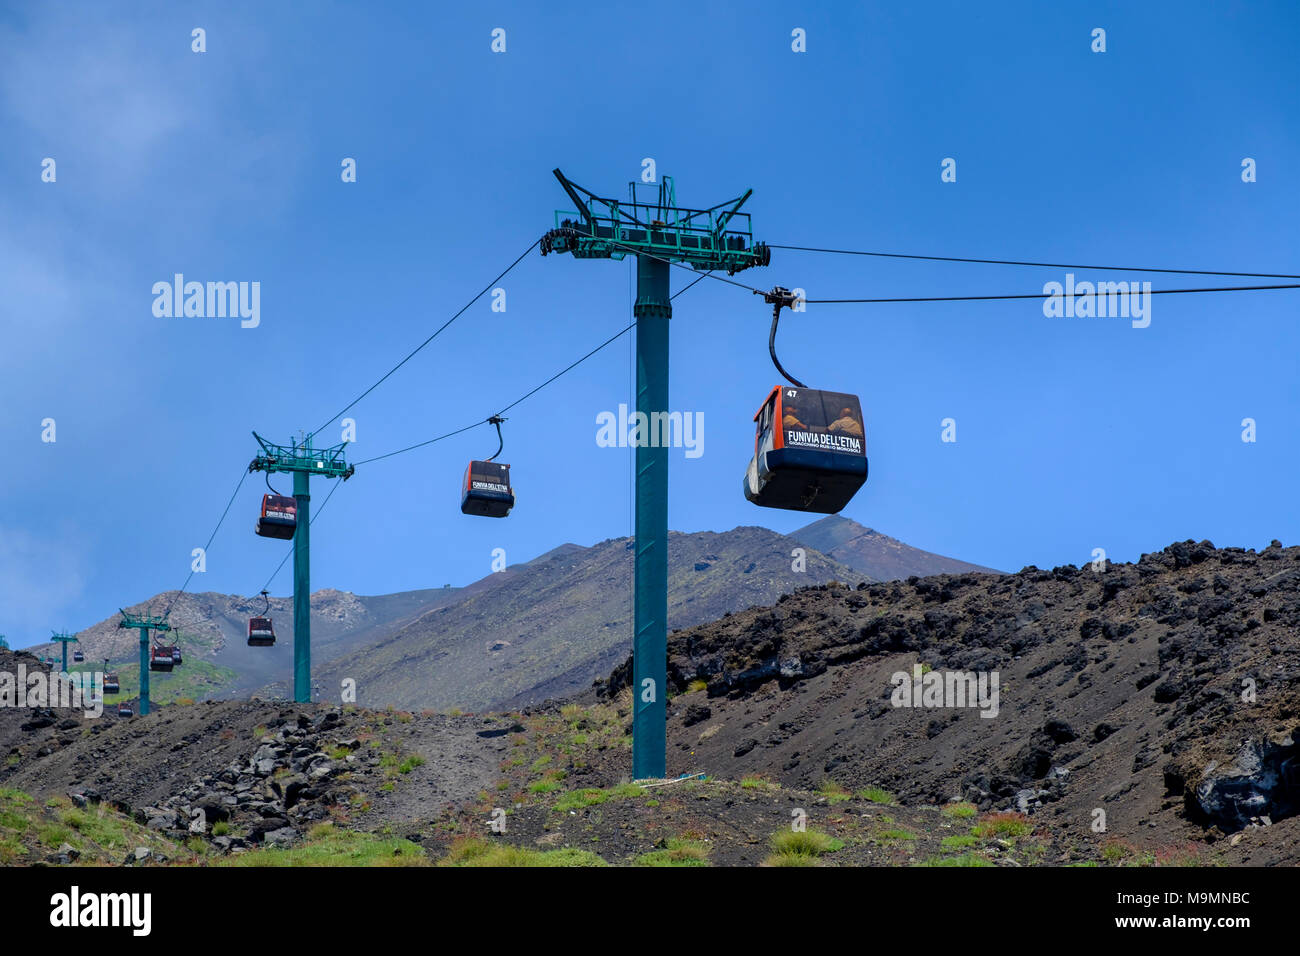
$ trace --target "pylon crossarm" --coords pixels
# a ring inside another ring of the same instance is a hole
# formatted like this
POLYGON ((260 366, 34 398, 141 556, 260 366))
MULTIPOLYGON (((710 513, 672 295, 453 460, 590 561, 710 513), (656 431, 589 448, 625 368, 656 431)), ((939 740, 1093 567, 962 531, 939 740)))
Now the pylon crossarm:
POLYGON ((122 618, 118 625, 121 629, 144 628, 155 630, 168 631, 172 629, 167 620, 166 616, 140 615, 132 614, 119 608, 122 618))
POLYGON ((354 474, 355 468, 347 463, 344 457, 347 443, 320 449, 313 448, 310 434, 301 443, 285 446, 269 442, 253 431, 254 436, 263 450, 250 463, 248 471, 263 471, 269 474, 278 473, 302 473, 327 477, 340 477, 345 480, 354 474))
POLYGON ((632 198, 625 202, 600 197, 569 180, 558 169, 553 172, 577 207, 578 220, 569 217, 573 214, 557 210, 554 228, 543 237, 541 248, 543 255, 555 252, 572 254, 576 258, 607 258, 620 260, 629 254, 645 254, 669 261, 682 263, 701 271, 725 271, 730 274, 771 261, 768 246, 754 242, 749 214, 738 211, 751 194, 750 189, 737 198, 707 209, 678 208, 669 176, 656 185, 659 189, 654 201, 637 199, 637 187, 651 184, 631 183, 632 198))

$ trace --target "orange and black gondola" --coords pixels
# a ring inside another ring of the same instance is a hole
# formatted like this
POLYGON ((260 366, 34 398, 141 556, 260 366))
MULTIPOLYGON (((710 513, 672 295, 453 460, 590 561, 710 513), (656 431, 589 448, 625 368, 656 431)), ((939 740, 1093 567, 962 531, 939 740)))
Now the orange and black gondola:
POLYGON ((293 497, 271 494, 263 495, 261 512, 256 525, 256 534, 266 537, 281 539, 290 539, 295 536, 297 503, 293 497))
POLYGON ((774 348, 780 307, 793 305, 794 295, 780 286, 764 296, 774 307, 768 351, 777 370, 793 384, 773 387, 756 414, 755 447, 744 480, 744 497, 760 506, 827 514, 838 513, 864 484, 868 474, 864 420, 858 396, 848 393, 811 389, 791 377, 780 364, 774 348))
POLYGON ((103 680, 103 694, 118 694, 120 691, 120 683, 116 672, 105 672, 103 680))
POLYGON ((465 514, 500 518, 508 515, 515 504, 515 495, 510 479, 510 465, 494 461, 504 447, 500 426, 504 419, 494 415, 488 421, 496 426, 499 439, 499 449, 491 458, 481 461, 471 461, 465 472, 461 497, 461 511, 465 514))

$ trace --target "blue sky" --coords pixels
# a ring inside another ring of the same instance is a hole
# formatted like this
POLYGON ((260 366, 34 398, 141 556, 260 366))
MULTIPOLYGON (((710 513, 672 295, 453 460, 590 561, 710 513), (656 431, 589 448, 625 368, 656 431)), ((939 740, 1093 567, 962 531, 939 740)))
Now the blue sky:
MULTIPOLYGON (((1298 11, 1291 3, 1217 4, 669 3, 633 11, 616 5, 144 4, 64 4, 9 4, 0 11, 0 400, 6 466, 0 474, 0 630, 21 646, 181 584, 255 449, 251 429, 281 441, 317 425, 390 368, 539 236, 568 202, 550 174, 555 166, 589 189, 622 197, 647 156, 675 180, 680 204, 707 207, 751 187, 755 237, 774 243, 962 256, 1297 273, 1298 11), (194 280, 261 282, 261 323, 153 316, 151 286, 179 272, 194 280), (357 159, 358 182, 340 182, 342 158, 357 159), (957 182, 939 181, 943 158, 957 159, 957 182), (1107 30, 1107 52, 1090 52, 1093 28, 1107 30), (192 28, 206 29, 207 52, 191 52, 192 28), (1242 158, 1257 161, 1258 181, 1241 182, 1242 158), (807 53, 791 52, 792 29, 807 31, 807 53), (57 182, 41 182, 43 158, 57 160, 57 182), (56 419, 57 442, 41 442, 42 419, 56 419), (495 27, 506 29, 506 53, 489 49, 495 27)), ((1005 569, 1085 562, 1097 546, 1122 561, 1188 537, 1253 548, 1300 536, 1296 291, 1156 297, 1149 329, 1118 319, 1045 319, 1038 301, 811 307, 782 321, 782 361, 808 384, 860 394, 867 419, 871 479, 843 514, 917 546, 1005 569), (952 417, 958 441, 940 442, 941 420, 952 417), (1258 441, 1240 440, 1245 417, 1257 420, 1258 441)), ((519 504, 504 522, 461 516, 456 492, 466 461, 496 449, 488 428, 357 470, 313 528, 313 585, 373 593, 468 582, 488 573, 494 547, 520 562, 567 540, 585 544, 630 533, 630 451, 596 446, 596 416, 631 398, 630 335, 509 414, 505 437, 519 504)), ((507 312, 494 314, 486 297, 355 409, 360 460, 484 419, 630 322, 632 265, 533 254, 505 281, 507 312)), ((740 494, 755 408, 777 377, 766 356, 767 306, 739 290, 706 279, 674 302, 671 406, 704 414, 704 455, 672 452, 671 526, 684 532, 756 524, 790 532, 809 517, 751 507, 740 494)), ((852 258, 776 250, 771 267, 740 276, 755 286, 800 286, 813 298, 1034 293, 1066 270, 852 258)), ((192 589, 255 593, 286 547, 251 534, 263 479, 247 479, 192 589)), ((1279 282, 1115 273, 1162 287, 1279 282)), ((287 566, 271 590, 291 588, 287 566)))

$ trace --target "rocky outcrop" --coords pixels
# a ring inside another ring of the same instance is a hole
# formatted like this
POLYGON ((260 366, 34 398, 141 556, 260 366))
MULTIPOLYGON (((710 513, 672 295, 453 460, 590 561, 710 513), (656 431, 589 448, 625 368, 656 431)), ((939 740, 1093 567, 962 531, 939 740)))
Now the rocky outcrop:
MULTIPOLYGON (((144 825, 179 841, 196 835, 205 839, 219 852, 240 852, 258 844, 283 845, 294 843, 307 828, 328 818, 330 806, 345 802, 356 790, 337 778, 343 770, 363 766, 378 766, 380 757, 359 754, 360 743, 356 738, 331 734, 341 728, 341 714, 335 710, 313 716, 279 717, 268 722, 267 731, 246 758, 233 760, 223 771, 205 776, 154 806, 132 807, 123 804, 118 807, 144 825)), ((92 787, 75 788, 69 795, 77 806, 100 801, 100 793, 92 787)))

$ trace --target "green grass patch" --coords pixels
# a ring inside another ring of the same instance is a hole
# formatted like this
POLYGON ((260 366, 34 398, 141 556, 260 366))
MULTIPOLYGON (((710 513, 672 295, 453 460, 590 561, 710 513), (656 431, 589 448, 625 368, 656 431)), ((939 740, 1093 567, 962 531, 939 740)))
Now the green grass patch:
POLYGON ((429 861, 422 847, 407 840, 381 837, 371 834, 339 829, 330 824, 321 824, 311 830, 306 841, 299 846, 264 848, 213 861, 215 865, 240 867, 245 866, 416 866, 427 865, 429 861))
POLYGON ((844 842, 822 831, 812 830, 799 831, 781 830, 772 836, 771 845, 777 855, 790 854, 817 857, 843 849, 844 842))
POLYGON ((553 808, 557 812, 567 812, 601 804, 611 799, 635 797, 643 795, 645 791, 641 786, 631 783, 624 783, 608 789, 592 788, 584 788, 567 793, 560 797, 553 808))
POLYGON ((917 835, 910 831, 900 828, 888 828, 880 831, 876 833, 876 837, 881 840, 896 841, 913 841, 917 839, 917 835))
POLYGON ((978 811, 975 805, 967 802, 955 802, 944 805, 941 809, 941 813, 949 818, 962 820, 972 818, 976 816, 978 811))
POLYGON ((896 804, 896 797, 891 793, 879 787, 869 787, 858 792, 857 796, 861 799, 874 803, 884 805, 892 805, 896 804))
POLYGON ((565 794, 557 801, 553 809, 557 812, 566 812, 581 809, 603 803, 609 799, 609 795, 605 791, 598 788, 585 788, 580 790, 573 791, 565 794))
POLYGON ((1133 849, 1125 844, 1117 841, 1111 841, 1103 846, 1101 855, 1104 860, 1108 862, 1118 862, 1130 856, 1134 853, 1133 849))
POLYGON ((1032 831, 1032 825, 1022 814, 1011 812, 1002 812, 988 815, 973 827, 972 832, 975 836, 983 838, 1015 838, 1026 835, 1032 831))
POLYGON ((851 800, 852 796, 844 787, 835 781, 830 779, 824 779, 816 791, 832 805, 851 800))
POLYGON ((437 862, 439 866, 488 867, 599 867, 608 865, 601 857, 589 851, 566 848, 546 851, 542 851, 501 843, 492 843, 481 838, 473 837, 457 841, 447 856, 437 862))
POLYGON ((634 861, 634 865, 653 867, 687 867, 708 865, 709 847, 704 842, 677 838, 673 838, 666 841, 663 848, 640 855, 634 861))
POLYGON ((39 825, 37 829, 37 837, 41 844, 47 847, 56 847, 63 843, 74 843, 74 834, 71 828, 61 824, 48 823, 39 825))
POLYGON ((972 835, 955 835, 944 837, 941 841, 942 849, 949 850, 967 849, 979 844, 978 838, 972 835))

